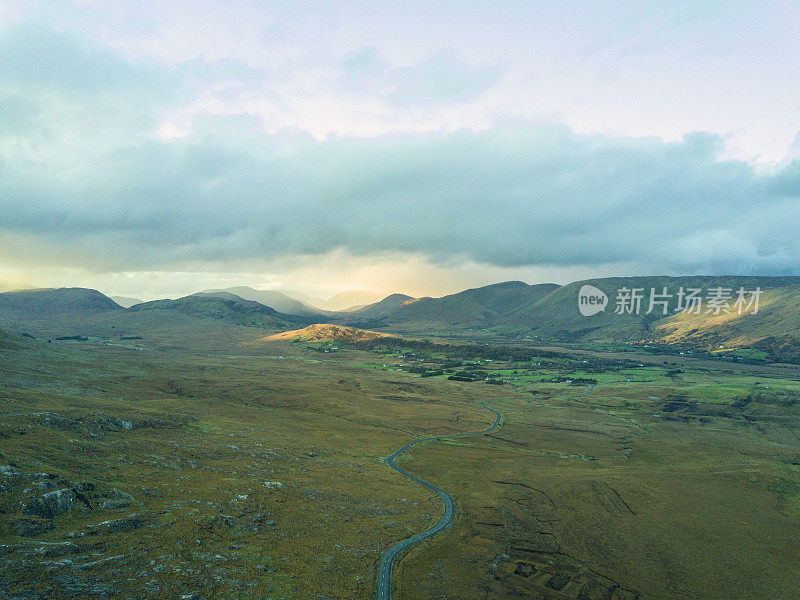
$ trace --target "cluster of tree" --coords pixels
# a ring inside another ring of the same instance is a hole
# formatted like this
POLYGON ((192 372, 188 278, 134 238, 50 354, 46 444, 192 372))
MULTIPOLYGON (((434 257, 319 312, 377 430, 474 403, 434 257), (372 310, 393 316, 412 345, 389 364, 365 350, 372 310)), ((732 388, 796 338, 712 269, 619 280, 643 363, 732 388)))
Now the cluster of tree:
MULTIPOLYGON (((489 384, 501 385, 505 383, 504 380, 498 377, 482 378, 472 377, 459 374, 455 374, 448 377, 448 380, 457 381, 468 382, 472 382, 483 381, 489 384)), ((463 371, 460 373, 464 373, 463 371)))
POLYGON ((420 366, 407 366, 402 369, 410 373, 419 374, 423 377, 429 377, 439 375, 443 375, 444 371, 440 369, 431 369, 430 367, 420 366))
POLYGON ((397 337, 389 336, 366 341, 353 343, 352 345, 368 350, 378 351, 384 348, 389 348, 398 352, 419 351, 444 353, 451 361, 461 361, 479 358, 502 361, 517 362, 529 362, 536 358, 566 359, 578 360, 578 357, 556 352, 537 349, 507 346, 497 346, 486 344, 450 344, 433 342, 429 340, 408 340, 397 337))

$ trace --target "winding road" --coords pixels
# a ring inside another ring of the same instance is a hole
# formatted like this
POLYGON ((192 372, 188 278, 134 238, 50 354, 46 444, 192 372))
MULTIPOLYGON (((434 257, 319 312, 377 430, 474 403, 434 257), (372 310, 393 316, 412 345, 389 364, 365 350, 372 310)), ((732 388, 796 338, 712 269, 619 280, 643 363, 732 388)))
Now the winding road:
POLYGON ((498 401, 503 399, 482 400, 478 405, 496 415, 494 423, 489 427, 479 431, 459 434, 442 435, 423 438, 410 442, 393 453, 384 461, 392 468, 406 477, 439 495, 443 499, 445 510, 443 517, 436 525, 425 531, 398 542, 384 553, 379 563, 376 600, 391 600, 391 578, 394 562, 412 546, 438 533, 451 525, 454 514, 454 505, 452 497, 445 491, 422 479, 410 473, 395 463, 395 459, 411 447, 424 442, 481 435, 493 431, 499 427, 502 418, 500 413, 486 406, 485 403, 498 401))
MULTIPOLYGON (((418 444, 430 441, 482 435, 493 431, 499 427, 501 422, 501 414, 485 405, 486 402, 494 402, 511 398, 500 398, 478 402, 479 406, 493 413, 496 417, 494 422, 490 427, 474 432, 426 437, 410 442, 399 449, 385 459, 386 464, 406 477, 432 491, 442 498, 445 510, 442 518, 436 525, 425 531, 398 542, 384 553, 380 559, 377 582, 376 600, 391 600, 391 579, 394 562, 412 546, 436 534, 450 526, 453 520, 454 512, 454 505, 452 497, 445 491, 424 480, 417 476, 410 473, 395 463, 395 459, 412 447, 418 444)), ((563 399, 583 397, 588 395, 595 389, 595 384, 590 384, 586 390, 579 394, 564 396, 557 396, 550 399, 563 399)), ((630 377, 626 381, 633 381, 630 377)))

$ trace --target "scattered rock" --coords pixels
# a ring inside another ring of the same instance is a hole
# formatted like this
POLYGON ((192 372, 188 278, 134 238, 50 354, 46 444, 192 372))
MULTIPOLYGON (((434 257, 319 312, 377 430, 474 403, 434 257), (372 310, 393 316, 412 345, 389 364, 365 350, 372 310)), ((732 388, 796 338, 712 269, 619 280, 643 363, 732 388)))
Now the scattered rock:
POLYGON ((15 477, 20 475, 19 471, 13 467, 9 465, 0 466, 0 474, 9 477, 15 477))
POLYGON ((274 520, 268 519, 267 520, 266 515, 260 513, 255 516, 253 520, 252 531, 255 533, 260 533, 263 527, 274 527, 278 524, 274 520))
POLYGON ((114 588, 109 584, 86 581, 67 574, 61 574, 58 579, 61 584, 69 595, 66 597, 83 598, 91 598, 103 597, 105 598, 114 593, 114 588))
POLYGON ((101 508, 108 510, 117 510, 128 507, 131 505, 134 500, 133 496, 125 492, 123 492, 113 487, 106 495, 109 499, 101 503, 101 508))
POLYGON ((74 507, 75 495, 71 489, 67 488, 61 489, 43 494, 40 498, 32 501, 24 506, 23 510, 30 514, 46 518, 51 518, 67 512, 74 507))
POLYGON ((235 527, 239 525, 239 520, 232 516, 223 514, 220 514, 220 519, 227 527, 231 528, 235 527))
POLYGON ((124 518, 109 520, 90 526, 90 531, 89 536, 98 530, 104 530, 110 533, 126 532, 141 528, 147 524, 148 520, 147 516, 136 514, 132 514, 124 518))
POLYGON ((54 527, 52 523, 48 521, 35 519, 18 519, 12 523, 12 528, 17 535, 23 537, 34 537, 48 531, 52 530, 54 527))
POLYGON ((497 574, 501 569, 502 565, 509 561, 512 557, 509 555, 504 553, 497 556, 492 562, 489 567, 491 574, 497 574))
POLYGON ((101 559, 94 561, 88 562, 83 564, 78 567, 80 569, 90 569, 100 565, 102 565, 132 556, 129 554, 125 554, 123 555, 112 556, 101 559))
POLYGON ((108 500, 103 502, 101 506, 104 510, 118 510, 129 507, 131 503, 130 501, 119 499, 114 500, 108 500))
POLYGON ((109 417, 104 415, 99 417, 98 428, 103 431, 112 431, 131 430, 135 427, 133 421, 125 420, 118 417, 109 417))
POLYGON ((50 479, 46 479, 44 480, 38 480, 33 482, 34 486, 41 491, 53 488, 57 485, 57 481, 50 479))
POLYGON ((41 544, 36 550, 37 554, 47 557, 54 557, 75 554, 81 551, 79 546, 71 542, 55 542, 47 543, 41 542, 41 544))

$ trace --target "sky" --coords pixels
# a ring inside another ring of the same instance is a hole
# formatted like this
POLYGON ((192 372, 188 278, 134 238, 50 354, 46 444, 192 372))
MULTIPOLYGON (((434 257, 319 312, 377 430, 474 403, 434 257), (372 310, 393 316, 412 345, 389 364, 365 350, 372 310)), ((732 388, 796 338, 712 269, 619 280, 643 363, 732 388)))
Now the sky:
POLYGON ((595 276, 651 274, 800 274, 800 50, 800 7, 796 2, 574 1, 303 1, 0 1, 0 286, 81 286, 146 300, 235 285, 296 290, 322 298, 349 289, 434 296, 504 280, 562 283, 595 276))

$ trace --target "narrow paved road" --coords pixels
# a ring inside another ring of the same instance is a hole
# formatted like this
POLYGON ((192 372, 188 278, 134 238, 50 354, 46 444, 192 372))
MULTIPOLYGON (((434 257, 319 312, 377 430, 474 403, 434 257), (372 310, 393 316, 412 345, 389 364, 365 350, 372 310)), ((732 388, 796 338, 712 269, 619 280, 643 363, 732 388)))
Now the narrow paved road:
POLYGON ((388 457, 385 462, 393 469, 410 479, 439 495, 443 499, 445 510, 443 517, 436 525, 425 531, 400 541, 385 552, 380 561, 377 585, 376 600, 391 600, 391 578, 394 562, 412 546, 434 535, 448 527, 452 523, 454 512, 454 505, 452 497, 445 491, 422 479, 410 473, 395 463, 395 459, 411 447, 424 442, 438 440, 481 435, 493 431, 499 427, 501 420, 501 413, 485 406, 485 402, 492 402, 504 399, 494 399, 480 402, 479 406, 493 413, 497 417, 490 427, 476 432, 436 436, 418 439, 403 446, 388 457))
MULTIPOLYGON (((388 457, 385 462, 392 468, 408 478, 436 493, 442 498, 445 508, 444 516, 435 526, 423 532, 400 541, 385 552, 380 561, 378 575, 376 600, 391 600, 391 578, 394 562, 412 546, 432 536, 448 527, 452 523, 454 512, 454 506, 452 498, 447 492, 420 478, 408 472, 395 463, 395 459, 411 447, 424 442, 446 439, 481 435, 492 431, 498 428, 501 422, 501 413, 485 406, 485 402, 493 402, 507 399, 500 398, 480 402, 479 406, 493 413, 496 417, 495 421, 490 427, 476 432, 436 436, 418 439, 403 446, 388 457)), ((584 392, 577 394, 551 397, 550 399, 566 399, 583 397, 592 393, 596 384, 590 384, 584 392)), ((626 379, 606 383, 633 382, 633 378, 625 373, 619 372, 626 379)))
MULTIPOLYGON (((445 511, 441 520, 432 528, 398 542, 383 554, 380 561, 378 575, 376 600, 391 600, 391 578, 394 562, 412 546, 434 535, 448 527, 452 523, 454 512, 454 505, 452 497, 445 491, 422 479, 410 473, 395 463, 395 459, 411 447, 424 442, 446 439, 481 435, 492 431, 498 428, 501 422, 501 413, 485 406, 485 402, 496 402, 505 398, 481 401, 478 405, 496 415, 495 422, 488 428, 475 432, 427 437, 410 442, 393 453, 385 461, 390 467, 410 479, 439 495, 444 503, 445 511)), ((595 385, 591 383, 585 391, 579 394, 568 396, 560 396, 552 398, 575 398, 589 395, 593 390, 595 385)))

